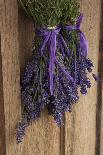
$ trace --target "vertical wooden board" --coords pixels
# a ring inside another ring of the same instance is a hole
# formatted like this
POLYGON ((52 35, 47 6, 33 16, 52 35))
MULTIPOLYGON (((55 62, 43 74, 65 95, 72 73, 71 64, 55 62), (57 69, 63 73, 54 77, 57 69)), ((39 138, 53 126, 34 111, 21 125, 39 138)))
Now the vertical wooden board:
POLYGON ((3 93, 3 86, 2 71, 2 64, 1 49, 1 21, 2 15, 1 17, 2 13, 2 3, 0 0, 0 155, 4 154, 5 155, 6 151, 5 140, 5 121, 4 108, 3 93))
POLYGON ((19 107, 20 101, 20 96, 19 77, 19 57, 18 52, 19 48, 18 37, 18 11, 17 4, 16 0, 10 0, 12 1, 6 0, 7 1, 2 0, 2 19, 1 42, 1 48, 2 62, 2 66, 3 86, 3 90, 4 102, 5 122, 5 133, 6 139, 5 137, 6 149, 6 153, 7 155, 11 154, 12 155, 17 154, 19 155, 22 151, 21 147, 19 146, 17 146, 15 139, 15 127, 19 117, 20 117, 20 105, 19 107))
MULTIPOLYGON (((65 154, 68 155, 68 154, 73 155, 95 155, 96 132, 96 114, 97 94, 97 83, 93 80, 91 76, 90 76, 92 83, 92 88, 88 91, 88 95, 86 96, 84 96, 80 95, 80 102, 73 106, 73 109, 72 114, 66 114, 65 133, 65 154)), ((99 37, 100 25, 100 21, 101 1, 99 0, 82 0, 80 1, 81 7, 81 12, 85 13, 84 14, 84 19, 82 25, 82 29, 85 33, 87 37, 89 44, 89 51, 88 55, 93 61, 95 67, 94 69, 94 73, 97 73, 98 67, 98 63, 99 43, 99 37)))
MULTIPOLYGON (((100 83, 99 81, 98 90, 98 100, 97 111, 97 115, 96 119, 97 117, 96 130, 96 137, 97 138, 96 145, 96 153, 98 153, 95 155, 99 155, 98 154, 101 155, 103 154, 103 44, 102 46, 103 40, 103 36, 102 32, 103 30, 101 30, 101 36, 100 47, 99 62, 99 71, 101 79, 100 83)), ((103 23, 103 20, 102 21, 103 23)), ((102 26, 103 28, 103 25, 102 26)))
POLYGON ((4 107, 3 92, 3 88, 2 73, 2 64, 1 49, 1 34, 0 37, 0 155, 5 155, 6 150, 5 141, 5 120, 4 107))
POLYGON ((98 125, 97 123, 97 129, 99 133, 99 138, 101 139, 96 142, 99 143, 98 145, 97 143, 97 148, 98 146, 100 147, 97 153, 101 155, 103 154, 103 1, 101 1, 101 22, 100 37, 100 46, 99 61, 99 71, 101 79, 98 87, 99 92, 98 95, 98 115, 99 123, 98 125), (99 125, 99 127, 98 126, 99 125))
MULTIPOLYGON (((103 82, 102 85, 102 94, 101 95, 102 99, 101 102, 102 100, 101 105, 102 103, 101 108, 101 122, 100 135, 100 155, 102 155, 103 153, 103 82)), ((103 57, 102 56, 102 58, 103 58, 103 57)), ((102 65, 103 67, 103 64, 102 65)), ((103 73, 102 74, 103 76, 103 73)))

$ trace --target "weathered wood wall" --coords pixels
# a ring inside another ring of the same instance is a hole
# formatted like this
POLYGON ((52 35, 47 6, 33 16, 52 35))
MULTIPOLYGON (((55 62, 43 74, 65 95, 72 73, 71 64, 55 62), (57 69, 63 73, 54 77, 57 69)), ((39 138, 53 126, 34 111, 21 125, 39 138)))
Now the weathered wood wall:
MULTIPOLYGON (((42 115, 38 122, 34 122, 33 125, 28 128, 26 132, 26 135, 22 144, 17 145, 15 141, 15 127, 21 116, 21 111, 20 88, 20 74, 27 60, 30 55, 31 45, 33 37, 34 31, 32 22, 27 17, 20 7, 18 7, 17 0, 1 0, 0 3, 0 154, 3 155, 103 155, 103 121, 102 98, 103 94, 102 87, 102 80, 98 85, 92 80, 93 87, 89 90, 88 96, 81 96, 80 102, 73 106, 73 112, 65 114, 65 126, 60 129, 56 125, 52 117, 48 116, 46 110, 42 115)), ((95 74, 98 70, 98 65, 102 78, 102 70, 101 66, 103 66, 103 53, 102 55, 103 50, 102 41, 103 41, 102 32, 103 25, 102 24, 103 19, 102 16, 103 12, 101 8, 102 8, 102 0, 80 0, 81 10, 84 14, 84 19, 82 26, 82 28, 86 35, 89 43, 89 56, 93 61, 95 66, 94 70, 95 74)))

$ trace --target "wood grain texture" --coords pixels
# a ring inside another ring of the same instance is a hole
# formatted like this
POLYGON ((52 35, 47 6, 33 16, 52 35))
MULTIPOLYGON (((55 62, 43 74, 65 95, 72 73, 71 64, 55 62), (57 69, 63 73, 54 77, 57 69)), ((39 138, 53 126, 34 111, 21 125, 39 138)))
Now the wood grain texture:
POLYGON ((17 146, 15 139, 15 130, 16 124, 18 121, 20 117, 20 91, 19 82, 20 77, 19 55, 19 50, 18 31, 18 10, 17 1, 15 0, 10 0, 12 1, 6 0, 2 0, 2 22, 1 41, 1 47, 2 63, 2 67, 3 85, 3 89, 4 103, 5 123, 5 135, 6 151, 6 155, 14 155, 22 153, 22 149, 21 146, 17 146))
POLYGON ((6 150, 5 139, 5 121, 4 106, 4 101, 3 98, 4 100, 3 95, 3 85, 2 70, 2 63, 1 48, 1 26, 2 22, 1 24, 2 18, 2 3, 0 0, 0 155, 5 154, 6 154, 6 150))
POLYGON ((0 36, 0 155, 7 153, 6 152, 5 137, 5 120, 4 107, 4 103, 3 92, 3 88, 2 73, 2 64, 1 49, 1 34, 0 36))
MULTIPOLYGON (((40 119, 27 128, 25 137, 22 144, 17 145, 15 139, 15 128, 18 121, 20 120, 22 111, 22 106, 20 94, 20 76, 27 61, 31 54, 32 41, 34 36, 34 29, 32 21, 27 17, 22 9, 18 5, 17 0, 0 0, 0 34, 1 38, 0 40, 1 44, 0 53, 1 51, 0 58, 0 120, 0 155, 102 155, 103 153, 103 110, 99 113, 102 107, 102 103, 103 92, 101 82, 97 90, 97 85, 90 75, 92 82, 92 87, 89 91, 87 96, 80 96, 80 102, 73 106, 73 110, 72 113, 67 113, 64 117, 65 125, 61 129, 57 127, 52 117, 48 116, 46 108, 42 114, 40 119), (99 98, 101 94, 101 102, 99 98), (99 90, 100 94, 96 91, 99 90)), ((94 67, 94 72, 97 73, 98 67, 98 62, 100 63, 102 55, 99 55, 99 41, 101 38, 100 49, 100 53, 102 53, 102 36, 100 36, 100 28, 101 6, 101 0, 80 0, 81 10, 84 14, 84 18, 83 23, 81 28, 85 33, 87 37, 89 44, 89 57, 93 60, 95 68, 94 67), (100 59, 98 61, 98 54, 100 59)), ((99 69, 101 73, 103 70, 99 69)), ((101 31, 102 29, 102 23, 101 25, 101 31)), ((100 64, 99 68, 101 68, 100 64)))
MULTIPOLYGON (((74 155, 95 155, 96 132, 96 115, 97 95, 97 85, 94 80, 90 77, 92 81, 92 88, 88 91, 88 95, 86 96, 81 96, 80 94, 80 102, 77 104, 73 106, 73 110, 72 114, 66 114, 65 134, 65 155, 69 155, 67 154, 74 155)), ((98 69, 98 64, 99 44, 99 37, 100 27, 101 1, 99 0, 81 0, 80 2, 81 6, 81 10, 84 14, 84 18, 82 26, 82 29, 85 33, 87 37, 89 44, 89 57, 93 60, 95 68, 94 67, 94 72, 97 73, 98 69)))
POLYGON ((100 45, 99 60, 99 72, 101 79, 99 83, 98 90, 98 106, 97 111, 98 109, 97 113, 98 111, 97 116, 97 137, 101 138, 99 139, 97 139, 97 146, 96 144, 97 149, 97 153, 100 155, 102 155, 103 153, 103 0, 101 3, 101 17, 100 32, 100 45))

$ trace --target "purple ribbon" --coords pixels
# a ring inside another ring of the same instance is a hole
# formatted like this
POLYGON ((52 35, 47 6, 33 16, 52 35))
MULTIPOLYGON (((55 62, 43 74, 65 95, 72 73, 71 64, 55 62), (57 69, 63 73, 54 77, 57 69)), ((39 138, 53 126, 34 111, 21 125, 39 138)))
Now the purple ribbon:
POLYGON ((84 33, 80 30, 80 26, 82 22, 83 16, 83 14, 81 14, 78 18, 76 24, 77 25, 74 25, 66 26, 66 29, 70 31, 73 30, 77 30, 79 32, 80 42, 80 48, 82 49, 81 53, 85 58, 87 56, 88 50, 88 44, 85 36, 84 33))
POLYGON ((68 71, 66 71, 65 67, 61 65, 61 63, 57 60, 56 56, 57 46, 59 44, 57 40, 57 35, 59 38, 59 40, 60 38, 62 42, 64 47, 68 49, 67 45, 66 44, 66 43, 61 35, 59 35, 59 33, 61 29, 62 28, 58 27, 54 29, 49 29, 45 28, 43 29, 39 29, 36 34, 39 36, 41 36, 43 40, 42 47, 41 45, 40 51, 41 55, 43 55, 45 48, 48 47, 50 54, 49 66, 49 70, 50 86, 50 92, 52 96, 54 93, 54 81, 53 83, 54 78, 55 64, 58 65, 58 66, 63 73, 64 73, 68 80, 74 81, 73 80, 73 79, 68 71))

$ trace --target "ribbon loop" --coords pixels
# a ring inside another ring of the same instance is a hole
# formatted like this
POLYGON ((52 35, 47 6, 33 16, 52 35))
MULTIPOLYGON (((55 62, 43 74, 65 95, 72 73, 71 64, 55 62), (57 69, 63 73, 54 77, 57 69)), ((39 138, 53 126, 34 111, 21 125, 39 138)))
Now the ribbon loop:
POLYGON ((80 29, 80 26, 82 22, 83 18, 83 14, 79 14, 81 15, 77 18, 76 27, 80 29))
POLYGON ((88 50, 88 45, 87 40, 84 34, 80 29, 80 26, 82 22, 83 16, 83 14, 81 14, 78 18, 76 24, 77 25, 70 25, 65 27, 68 31, 77 30, 79 35, 80 40, 80 44, 81 56, 82 54, 85 58, 87 56, 88 50))
POLYGON ((54 89, 53 85, 54 77, 55 63, 55 59, 56 45, 56 33, 55 32, 51 32, 50 45, 50 58, 49 69, 50 83, 50 89, 51 95, 53 95, 54 89))

